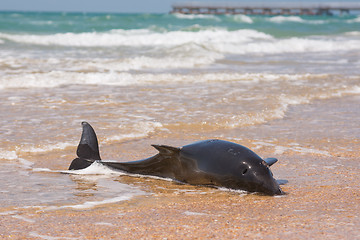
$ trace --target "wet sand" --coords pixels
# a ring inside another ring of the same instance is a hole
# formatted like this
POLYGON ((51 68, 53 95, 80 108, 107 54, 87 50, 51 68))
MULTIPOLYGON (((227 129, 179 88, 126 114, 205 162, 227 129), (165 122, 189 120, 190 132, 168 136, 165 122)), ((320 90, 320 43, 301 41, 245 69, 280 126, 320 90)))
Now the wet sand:
MULTIPOLYGON (((360 239, 360 208, 359 165, 360 149, 359 118, 359 95, 312 102, 312 104, 292 106, 287 112, 285 118, 264 124, 229 130, 201 133, 200 131, 185 135, 179 132, 155 134, 146 139, 101 146, 103 159, 138 159, 156 153, 149 144, 158 143, 180 146, 196 140, 216 137, 231 140, 249 147, 263 157, 276 157, 280 160, 272 168, 275 178, 289 182, 281 187, 288 195, 273 197, 196 186, 182 185, 172 182, 146 178, 137 178, 126 176, 117 176, 112 180, 139 187, 148 194, 135 197, 128 201, 100 205, 89 209, 62 208, 53 210, 39 207, 25 208, 13 206, 1 207, 0 224, 0 238, 7 239, 195 239, 360 239)), ((37 159, 35 167, 47 167, 51 169, 65 169, 71 160, 69 156, 75 152, 75 147, 45 155, 26 156, 28 160, 37 159), (49 163, 53 159, 59 159, 49 163)), ((88 182, 75 181, 75 187, 84 189, 97 187, 88 182)))

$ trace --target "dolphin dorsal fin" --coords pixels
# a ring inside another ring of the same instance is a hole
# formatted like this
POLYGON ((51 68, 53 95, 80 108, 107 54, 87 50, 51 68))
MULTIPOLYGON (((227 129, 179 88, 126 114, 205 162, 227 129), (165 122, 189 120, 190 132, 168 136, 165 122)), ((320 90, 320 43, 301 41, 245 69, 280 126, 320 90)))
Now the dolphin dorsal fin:
POLYGON ((269 165, 270 166, 271 166, 279 160, 275 158, 267 158, 263 160, 269 165))
POLYGON ((77 155, 79 158, 93 160, 101 160, 99 151, 98 142, 96 134, 94 130, 90 124, 86 122, 82 122, 82 129, 83 127, 81 139, 78 146, 77 151, 77 155))
POLYGON ((180 150, 180 148, 172 147, 173 146, 161 145, 152 145, 154 148, 158 150, 160 154, 167 155, 171 155, 175 153, 178 153, 180 150))

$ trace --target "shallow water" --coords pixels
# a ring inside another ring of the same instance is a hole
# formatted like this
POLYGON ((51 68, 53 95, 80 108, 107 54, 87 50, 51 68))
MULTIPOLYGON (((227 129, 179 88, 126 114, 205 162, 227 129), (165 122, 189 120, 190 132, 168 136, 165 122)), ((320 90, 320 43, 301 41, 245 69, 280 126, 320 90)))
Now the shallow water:
POLYGON ((304 238, 320 237, 358 236, 359 220, 358 160, 359 155, 360 37, 358 16, 328 17, 287 17, 163 15, 28 13, 6 13, 0 13, 0 179, 2 186, 0 193, 0 233, 2 237, 49 238, 53 237, 74 238, 119 237, 116 231, 107 232, 106 228, 122 228, 127 235, 142 237, 166 237, 182 238, 189 231, 195 236, 208 238, 235 237, 243 236, 265 238, 269 236, 285 237, 295 233, 304 238), (162 144, 181 146, 200 139, 220 138, 248 146, 262 157, 277 157, 280 161, 272 167, 275 178, 289 182, 281 187, 289 194, 281 197, 269 197, 241 192, 184 185, 169 181, 120 175, 107 169, 95 168, 95 172, 88 172, 78 175, 63 173, 75 156, 76 147, 80 138, 82 121, 90 121, 98 135, 102 159, 123 161, 142 159, 157 153, 150 144, 162 144), (69 222, 77 224, 77 230, 62 232, 69 222), (85 224, 84 218, 93 220, 92 225, 85 224), (62 224, 56 225, 54 219, 58 219, 62 224), (143 227, 135 227, 142 222, 143 227))

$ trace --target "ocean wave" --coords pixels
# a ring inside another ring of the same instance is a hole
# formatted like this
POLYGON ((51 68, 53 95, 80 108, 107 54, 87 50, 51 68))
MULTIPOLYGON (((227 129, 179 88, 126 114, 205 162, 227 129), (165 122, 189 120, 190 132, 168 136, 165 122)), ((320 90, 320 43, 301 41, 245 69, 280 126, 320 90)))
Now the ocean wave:
POLYGON ((112 47, 116 46, 131 47, 148 47, 162 53, 162 58, 156 58, 142 55, 134 58, 125 60, 119 70, 133 69, 137 69, 136 64, 139 68, 148 67, 153 68, 153 65, 163 65, 167 68, 173 65, 177 68, 182 67, 192 67, 198 64, 209 64, 224 56, 221 54, 270 54, 293 53, 324 52, 360 50, 360 39, 342 37, 344 38, 325 37, 295 37, 278 39, 268 34, 254 30, 246 29, 231 31, 221 29, 207 30, 203 30, 196 32, 176 31, 161 33, 153 32, 149 30, 143 29, 141 30, 114 30, 104 33, 71 33, 47 35, 21 35, 0 33, 0 38, 22 43, 41 45, 54 45, 88 47, 112 47), (174 48, 179 48, 175 54, 171 54, 174 48))
POLYGON ((184 14, 176 13, 172 15, 179 19, 191 19, 189 20, 198 19, 208 19, 218 21, 218 22, 222 20, 218 17, 214 15, 204 14, 184 14))
MULTIPOLYGON (((87 73, 81 72, 52 71, 50 72, 29 74, 25 73, 23 74, 3 76, 0 80, 0 89, 17 88, 48 88, 57 87, 63 85, 70 85, 74 84, 83 85, 106 85, 123 86, 155 84, 170 84, 178 82, 189 83, 214 82, 231 81, 256 82, 260 80, 265 81, 280 81, 290 79, 300 79, 304 77, 309 77, 309 74, 280 74, 246 73, 218 73, 196 74, 185 75, 183 74, 159 73, 151 73, 135 74, 123 72, 112 72, 108 73, 96 72, 91 72, 87 73)), ((316 77, 318 75, 313 74, 312 77, 316 77)))
POLYGON ((344 35, 349 36, 360 36, 360 31, 350 31, 352 32, 348 32, 344 33, 344 35))
POLYGON ((179 31, 173 31, 162 33, 151 31, 147 29, 131 30, 112 30, 109 32, 99 33, 101 32, 73 33, 59 33, 50 35, 18 34, 14 34, 0 33, 0 39, 4 39, 20 43, 29 44, 50 46, 51 45, 85 47, 105 47, 124 46, 135 47, 176 46, 191 43, 203 45, 209 43, 215 44, 220 43, 234 43, 238 44, 255 40, 264 39, 272 39, 273 37, 267 34, 255 30, 247 29, 232 31, 228 31, 224 29, 215 28, 215 29, 202 30, 197 32, 179 31))
POLYGON ((49 71, 56 69, 72 71, 87 72, 121 71, 158 69, 170 69, 191 68, 209 65, 220 59, 224 58, 223 54, 210 50, 198 44, 189 43, 181 45, 152 51, 153 52, 147 54, 133 57, 131 56, 127 56, 107 58, 103 58, 87 56, 83 58, 75 58, 67 57, 65 52, 64 56, 60 56, 47 58, 38 58, 25 53, 21 56, 15 57, 8 53, 4 52, 0 53, 0 69, 6 69, 6 71, 18 73, 18 69, 23 69, 20 71, 29 73, 49 71), (160 54, 163 56, 151 56, 155 52, 156 55, 160 54))
POLYGON ((213 63, 217 60, 223 58, 224 55, 208 51, 208 54, 203 53, 199 52, 193 54, 199 56, 178 56, 174 55, 174 57, 153 58, 144 56, 137 57, 120 60, 114 60, 92 59, 92 61, 82 62, 81 68, 86 71, 86 69, 92 70, 96 69, 102 71, 100 70, 121 71, 137 70, 156 69, 167 69, 190 68, 202 66, 209 65, 213 63))
POLYGON ((228 19, 230 19, 234 21, 234 22, 245 23, 251 24, 254 23, 254 22, 252 18, 246 15, 238 14, 236 15, 227 15, 228 19))
POLYGON ((360 40, 350 39, 346 40, 329 39, 301 38, 293 37, 288 39, 271 39, 267 41, 255 41, 241 44, 221 43, 215 44, 211 47, 215 50, 223 53, 244 54, 271 54, 294 53, 324 52, 343 51, 360 50, 360 40))
POLYGON ((360 16, 357 17, 353 19, 350 19, 345 22, 349 23, 359 23, 360 21, 360 16))
POLYGON ((298 16, 274 16, 276 17, 272 17, 268 19, 268 21, 273 22, 279 23, 288 22, 301 22, 301 23, 305 22, 305 20, 298 16))
POLYGON ((261 124, 265 123, 272 120, 284 118, 287 111, 290 106, 302 104, 307 104, 314 100, 319 99, 327 99, 360 93, 360 86, 353 86, 351 87, 337 88, 332 90, 328 89, 326 92, 318 91, 312 94, 308 93, 304 95, 290 95, 282 94, 278 96, 277 103, 272 107, 268 107, 262 111, 245 113, 233 116, 223 121, 218 121, 217 124, 223 128, 228 128, 232 129, 234 128, 247 126, 261 124))
POLYGON ((298 16, 276 16, 274 17, 268 18, 267 21, 275 23, 282 23, 291 22, 298 23, 315 24, 324 24, 329 23, 329 21, 323 20, 314 20, 304 19, 298 16))

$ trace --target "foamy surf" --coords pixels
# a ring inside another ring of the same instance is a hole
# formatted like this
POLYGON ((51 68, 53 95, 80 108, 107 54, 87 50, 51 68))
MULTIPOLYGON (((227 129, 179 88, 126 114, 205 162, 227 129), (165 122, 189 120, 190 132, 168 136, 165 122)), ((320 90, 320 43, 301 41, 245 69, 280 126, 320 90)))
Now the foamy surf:
POLYGON ((182 14, 176 13, 172 15, 176 17, 176 18, 183 19, 188 19, 192 20, 197 19, 207 19, 216 21, 220 21, 222 20, 218 17, 214 15, 202 14, 182 14))
POLYGON ((278 23, 289 22, 299 22, 301 23, 306 22, 305 20, 298 16, 274 16, 276 17, 272 17, 268 19, 269 21, 278 23))
POLYGON ((97 206, 108 204, 113 204, 115 203, 124 201, 129 200, 134 197, 134 194, 124 194, 124 196, 116 197, 103 200, 99 201, 90 201, 79 204, 72 205, 54 206, 45 208, 44 210, 56 210, 70 208, 80 210, 93 208, 97 206))
POLYGON ((102 164, 101 162, 96 161, 93 163, 88 167, 84 169, 76 170, 67 170, 61 171, 62 173, 78 175, 127 175, 122 171, 116 171, 102 164))
POLYGON ((143 138, 147 137, 158 129, 165 130, 164 126, 160 122, 148 121, 141 121, 143 122, 136 123, 134 124, 132 133, 126 134, 114 135, 105 137, 103 141, 101 142, 107 143, 124 141, 125 140, 134 140, 143 138))
POLYGON ((274 154, 279 155, 281 155, 287 152, 294 152, 302 154, 300 155, 313 154, 322 155, 328 157, 332 156, 331 155, 328 151, 311 148, 304 147, 299 144, 294 142, 289 144, 288 146, 284 146, 268 142, 257 141, 253 143, 257 146, 253 149, 260 149, 264 147, 270 147, 274 149, 274 154))
POLYGON ((131 73, 116 72, 106 73, 83 73, 56 71, 52 71, 48 73, 41 73, 29 75, 28 74, 14 75, 10 75, 0 79, 0 88, 6 89, 11 88, 17 88, 21 87, 26 88, 53 88, 65 85, 77 84, 78 85, 95 85, 130 86, 143 85, 160 84, 185 83, 199 83, 216 82, 239 81, 247 82, 256 84, 260 81, 276 81, 297 80, 313 78, 321 78, 327 75, 322 74, 283 74, 261 73, 214 73, 192 74, 153 73, 139 73, 135 74, 131 73))
MULTIPOLYGON (((93 163, 88 167, 84 169, 76 170, 63 170, 59 172, 66 174, 70 174, 88 177, 89 176, 100 176, 107 177, 118 176, 122 176, 124 175, 133 177, 138 178, 148 178, 165 181, 174 182, 175 180, 168 178, 161 177, 149 175, 136 174, 130 173, 124 171, 118 170, 113 169, 101 163, 101 161, 96 161, 93 163)), ((105 160, 103 161, 106 162, 115 162, 117 161, 105 160)))
POLYGON ((16 155, 16 151, 11 151, 0 149, 0 159, 4 159, 13 160, 18 158, 17 153, 16 155))
POLYGON ((150 46, 155 47, 159 46, 166 47, 170 47, 177 46, 189 43, 201 44, 212 43, 239 43, 253 40, 268 39, 272 39, 272 36, 252 29, 245 29, 233 31, 229 31, 221 29, 203 30, 197 32, 175 31, 171 31, 163 33, 155 32, 147 29, 131 30, 112 30, 108 32, 92 33, 59 33, 51 35, 27 35, 0 33, 0 39, 21 43, 29 44, 50 46, 53 45, 83 47, 112 47, 116 46, 139 47, 146 47, 150 46))
MULTIPOLYGON (((135 186, 133 186, 121 183, 113 180, 114 173, 119 175, 119 172, 115 172, 107 168, 100 164, 94 164, 82 172, 72 171, 71 175, 59 174, 62 173, 67 173, 67 171, 55 170, 44 168, 34 168, 31 166, 25 169, 18 168, 17 164, 13 163, 6 165, 0 165, 0 171, 3 177, 0 179, 4 184, 1 192, 2 198, 0 202, 3 208, 9 205, 15 206, 18 211, 30 208, 46 211, 64 209, 87 209, 96 207, 100 205, 116 203, 129 200, 136 196, 143 195, 148 194, 135 186), (17 179, 17 184, 14 184, 11 179, 3 176, 10 173, 12 177, 17 179), (97 200, 90 200, 86 198, 87 194, 94 197, 97 200), (21 200, 11 198, 15 193, 21 200), (82 187, 78 189, 75 187, 78 183, 82 187), (92 188, 95 184, 96 188, 92 188)), ((5 214, 12 214, 12 212, 0 212, 0 215, 5 214)))
MULTIPOLYGON (((268 54, 317 52, 344 51, 359 50, 360 39, 341 39, 341 44, 339 44, 339 40, 326 37, 293 37, 285 39, 279 39, 263 32, 250 29, 246 29, 231 31, 221 29, 209 30, 203 30, 196 32, 191 32, 173 31, 162 33, 153 32, 144 28, 143 30, 113 30, 107 33, 71 33, 48 35, 21 35, 0 33, 0 39, 4 39, 20 43, 50 46, 53 45, 83 47, 113 47, 118 46, 139 48, 140 47, 163 47, 158 51, 163 51, 166 55, 166 49, 187 44, 195 44, 209 50, 207 54, 213 54, 215 57, 217 53, 248 54, 259 53, 268 54)), ((144 57, 140 58, 138 57, 123 63, 122 69, 136 69, 136 65, 146 67, 153 67, 152 61, 156 63, 164 63, 165 67, 169 67, 169 61, 154 58, 144 57)), ((194 65, 194 59, 190 55, 188 59, 184 58, 179 58, 186 60, 188 66, 194 65)), ((294 19, 302 20, 298 17, 287 18, 280 16, 273 19, 294 19)), ((203 60, 206 64, 206 55, 203 55, 203 60)), ((193 53, 198 54, 199 50, 194 50, 193 53)), ((181 66, 181 61, 175 63, 181 66)), ((175 59, 178 56, 171 56, 175 59)))

